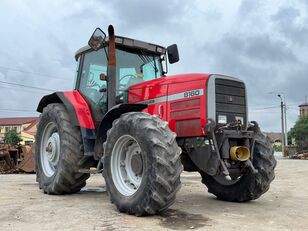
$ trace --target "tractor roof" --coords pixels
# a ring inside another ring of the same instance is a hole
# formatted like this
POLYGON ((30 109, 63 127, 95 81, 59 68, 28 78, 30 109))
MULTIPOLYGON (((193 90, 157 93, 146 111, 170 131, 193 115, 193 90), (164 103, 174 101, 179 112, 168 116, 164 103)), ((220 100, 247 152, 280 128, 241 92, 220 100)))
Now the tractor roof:
MULTIPOLYGON (((120 36, 115 36, 116 47, 117 46, 126 47, 132 49, 141 49, 147 52, 153 53, 161 55, 165 54, 166 50, 167 49, 161 46, 150 43, 149 43, 138 40, 120 36)), ((83 53, 94 50, 88 45, 79 49, 75 54, 75 59, 77 60, 79 56, 83 53)), ((108 45, 109 38, 107 37, 105 40, 105 45, 108 45)))

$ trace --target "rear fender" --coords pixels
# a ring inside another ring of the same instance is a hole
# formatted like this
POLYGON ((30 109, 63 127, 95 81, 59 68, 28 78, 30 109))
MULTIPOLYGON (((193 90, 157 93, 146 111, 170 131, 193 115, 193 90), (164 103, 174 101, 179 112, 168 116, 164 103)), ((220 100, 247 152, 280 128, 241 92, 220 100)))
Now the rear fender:
POLYGON ((86 101, 83 97, 78 91, 74 90, 75 91, 57 92, 53 93, 49 95, 44 96, 39 103, 37 110, 38 112, 42 113, 44 108, 49 104, 54 103, 62 103, 65 107, 69 115, 72 125, 80 127, 81 134, 84 148, 84 154, 88 156, 94 156, 94 148, 96 136, 95 131, 95 127, 92 118, 91 112, 89 107, 86 101))

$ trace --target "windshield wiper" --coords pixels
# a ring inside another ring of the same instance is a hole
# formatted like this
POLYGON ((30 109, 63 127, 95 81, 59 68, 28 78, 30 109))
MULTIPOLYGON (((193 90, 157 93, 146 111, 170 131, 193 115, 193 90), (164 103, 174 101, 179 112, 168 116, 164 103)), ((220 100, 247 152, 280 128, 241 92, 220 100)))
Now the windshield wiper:
POLYGON ((142 72, 142 68, 145 64, 150 63, 154 69, 155 73, 155 77, 156 79, 156 75, 158 71, 158 69, 156 65, 155 57, 153 54, 153 64, 151 58, 147 55, 141 50, 141 56, 140 54, 138 55, 143 62, 144 63, 140 66, 141 74, 142 72))
POLYGON ((155 79, 157 76, 158 68, 157 67, 155 57, 153 54, 154 69, 155 73, 155 79))

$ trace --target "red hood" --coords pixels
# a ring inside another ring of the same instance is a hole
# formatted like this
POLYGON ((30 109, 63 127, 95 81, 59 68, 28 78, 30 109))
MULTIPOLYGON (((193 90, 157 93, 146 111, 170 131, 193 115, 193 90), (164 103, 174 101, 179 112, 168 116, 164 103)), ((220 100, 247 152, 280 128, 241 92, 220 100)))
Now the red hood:
POLYGON ((189 74, 180 74, 163 77, 148 81, 136 84, 130 87, 130 89, 135 89, 143 87, 145 85, 148 87, 158 84, 158 83, 162 85, 167 84, 169 84, 174 83, 172 84, 178 83, 189 82, 199 80, 203 80, 208 78, 209 76, 209 74, 201 73, 193 73, 189 74))

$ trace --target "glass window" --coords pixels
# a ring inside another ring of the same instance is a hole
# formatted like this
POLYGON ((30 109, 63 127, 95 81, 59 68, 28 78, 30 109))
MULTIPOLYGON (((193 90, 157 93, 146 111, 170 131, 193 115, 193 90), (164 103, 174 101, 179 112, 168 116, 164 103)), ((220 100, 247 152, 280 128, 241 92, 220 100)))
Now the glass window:
POLYGON ((117 81, 116 85, 117 89, 117 95, 123 94, 124 90, 128 89, 129 86, 139 83, 157 78, 162 76, 162 69, 159 55, 148 54, 141 51, 131 51, 123 50, 118 48, 116 52, 117 70, 117 81))
POLYGON ((9 127, 5 127, 5 131, 6 133, 11 129, 9 127))
MULTIPOLYGON (((157 78, 163 76, 161 63, 159 55, 146 53, 140 50, 124 50, 118 47, 116 51, 116 85, 117 103, 124 101, 124 94, 128 87, 135 84, 157 78)), ((104 49, 87 53, 85 52, 79 88, 82 94, 92 101, 96 105, 106 104, 107 100, 107 92, 100 92, 100 89, 107 88, 107 82, 100 80, 100 74, 104 74, 107 75, 107 60, 104 49)))
POLYGON ((83 66, 79 88, 82 93, 95 104, 106 103, 107 98, 106 97, 106 92, 100 92, 100 89, 106 87, 107 83, 104 81, 100 80, 100 74, 104 74, 107 75, 107 61, 106 56, 103 49, 98 50, 100 51, 93 51, 89 53, 86 53, 84 59, 83 66))
POLYGON ((74 82, 73 89, 77 89, 77 84, 78 74, 80 62, 80 57, 78 57, 76 68, 74 82))

